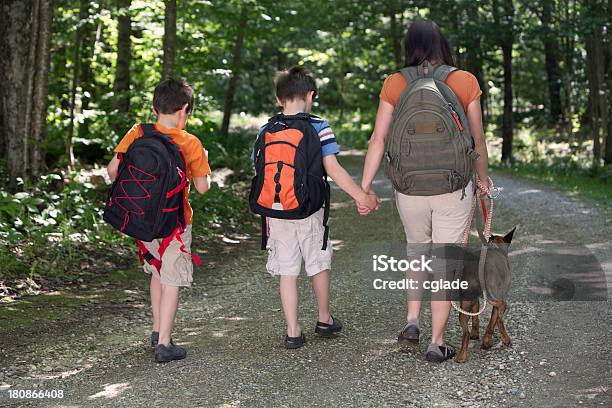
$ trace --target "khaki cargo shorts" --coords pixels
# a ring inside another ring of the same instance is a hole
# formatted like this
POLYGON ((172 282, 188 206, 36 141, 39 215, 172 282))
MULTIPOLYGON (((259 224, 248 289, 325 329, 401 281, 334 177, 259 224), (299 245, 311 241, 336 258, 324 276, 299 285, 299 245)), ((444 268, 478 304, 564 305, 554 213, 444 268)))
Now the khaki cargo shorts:
POLYGON ((279 275, 298 276, 301 270, 302 260, 305 265, 306 275, 312 276, 331 268, 332 252, 331 240, 328 239, 327 249, 322 251, 324 230, 323 223, 323 208, 307 218, 298 220, 289 220, 268 218, 268 252, 267 271, 273 276, 279 275))
MULTIPOLYGON (((180 236, 185 246, 185 252, 181 251, 181 244, 177 239, 173 239, 165 251, 161 260, 161 268, 159 272, 156 268, 145 261, 143 267, 144 271, 159 279, 161 284, 179 287, 190 287, 192 282, 193 268, 192 258, 190 257, 192 238, 192 226, 188 225, 180 236)), ((155 258, 159 259, 158 249, 162 240, 157 239, 151 242, 143 242, 144 246, 155 258)))

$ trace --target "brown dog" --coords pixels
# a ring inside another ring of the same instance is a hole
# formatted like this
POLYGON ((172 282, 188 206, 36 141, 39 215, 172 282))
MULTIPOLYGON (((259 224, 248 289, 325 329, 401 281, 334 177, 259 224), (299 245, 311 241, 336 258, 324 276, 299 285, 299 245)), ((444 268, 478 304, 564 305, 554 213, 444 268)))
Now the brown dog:
MULTIPOLYGON (((511 282, 511 273, 508 258, 508 250, 516 227, 502 237, 493 234, 490 239, 485 264, 485 278, 488 297, 487 301, 493 308, 490 320, 484 335, 481 349, 489 349, 492 345, 492 337, 496 325, 499 329, 501 341, 504 346, 511 346, 511 339, 504 326, 503 317, 507 305, 506 301, 511 282)), ((458 299, 462 309, 474 313, 479 311, 479 298, 482 294, 479 278, 478 267, 479 249, 475 252, 466 250, 462 279, 468 282, 468 289, 459 291, 458 299)), ((470 339, 479 339, 479 316, 469 316, 460 312, 459 322, 463 330, 463 334, 461 348, 455 360, 460 363, 467 361, 467 351, 470 339), (471 333, 468 327, 468 319, 472 317, 471 333)))

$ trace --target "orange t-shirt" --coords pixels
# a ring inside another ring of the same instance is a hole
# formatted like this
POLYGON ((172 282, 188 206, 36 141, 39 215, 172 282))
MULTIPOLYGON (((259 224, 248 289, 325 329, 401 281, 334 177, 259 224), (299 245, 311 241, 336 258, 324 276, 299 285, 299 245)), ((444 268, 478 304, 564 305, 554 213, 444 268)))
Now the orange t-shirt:
MULTIPOLYGON (((155 128, 161 133, 172 138, 180 148, 185 156, 186 164, 186 173, 189 178, 206 176, 212 173, 208 161, 207 154, 198 138, 182 129, 172 128, 166 128, 156 122, 155 128)), ((143 132, 140 124, 135 124, 126 134, 114 150, 115 153, 125 153, 135 139, 142 136, 143 132)), ((188 183, 184 191, 184 202, 186 214, 186 221, 187 225, 192 223, 193 212, 188 199, 191 183, 188 183)))
MULTIPOLYGON (((453 91, 467 114, 467 107, 470 103, 478 98, 482 93, 477 80, 475 76, 467 71, 458 70, 449 74, 445 82, 453 91)), ((407 81, 401 73, 397 72, 386 78, 380 93, 380 99, 385 101, 395 106, 399 100, 403 92, 408 85, 407 81)))

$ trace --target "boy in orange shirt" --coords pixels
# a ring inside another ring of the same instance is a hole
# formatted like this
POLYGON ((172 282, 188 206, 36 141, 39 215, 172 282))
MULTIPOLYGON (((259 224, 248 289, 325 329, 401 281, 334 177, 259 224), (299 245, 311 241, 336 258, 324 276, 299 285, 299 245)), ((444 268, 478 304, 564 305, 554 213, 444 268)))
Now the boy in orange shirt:
MULTIPOLYGON (((191 287, 193 268, 192 261, 189 255, 192 238, 192 220, 193 212, 188 199, 191 182, 184 188, 184 200, 186 215, 186 226, 181 238, 184 248, 178 240, 174 239, 163 253, 160 271, 145 261, 144 272, 151 274, 150 288, 153 325, 151 336, 151 344, 155 349, 155 360, 160 363, 186 358, 186 350, 172 343, 171 334, 178 305, 179 287, 191 287)), ((156 130, 172 139, 184 153, 187 177, 192 180, 196 190, 200 193, 206 193, 209 188, 209 176, 211 172, 206 151, 197 137, 183 130, 194 105, 193 89, 183 80, 167 79, 156 86, 154 93, 152 112, 157 116, 156 130)), ((114 151, 115 155, 109 164, 107 169, 112 182, 117 176, 120 162, 118 154, 125 153, 134 140, 143 135, 141 124, 137 123, 128 131, 114 151)), ((161 240, 142 243, 152 255, 159 259, 158 251, 161 240)))

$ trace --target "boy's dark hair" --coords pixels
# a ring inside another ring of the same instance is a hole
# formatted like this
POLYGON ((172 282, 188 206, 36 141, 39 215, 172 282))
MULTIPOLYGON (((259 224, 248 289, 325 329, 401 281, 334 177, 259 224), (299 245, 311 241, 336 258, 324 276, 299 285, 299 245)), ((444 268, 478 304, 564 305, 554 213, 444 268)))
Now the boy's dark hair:
POLYGON ((181 109, 186 103, 188 106, 188 113, 193 112, 194 102, 193 88, 183 79, 166 79, 158 84, 154 91, 153 106, 157 113, 164 114, 171 114, 176 112, 181 109))
POLYGON ((297 98, 305 99, 308 92, 310 91, 314 91, 316 96, 317 89, 315 80, 310 71, 304 67, 297 66, 288 70, 279 72, 275 78, 276 94, 277 97, 281 102, 293 100, 297 98))

